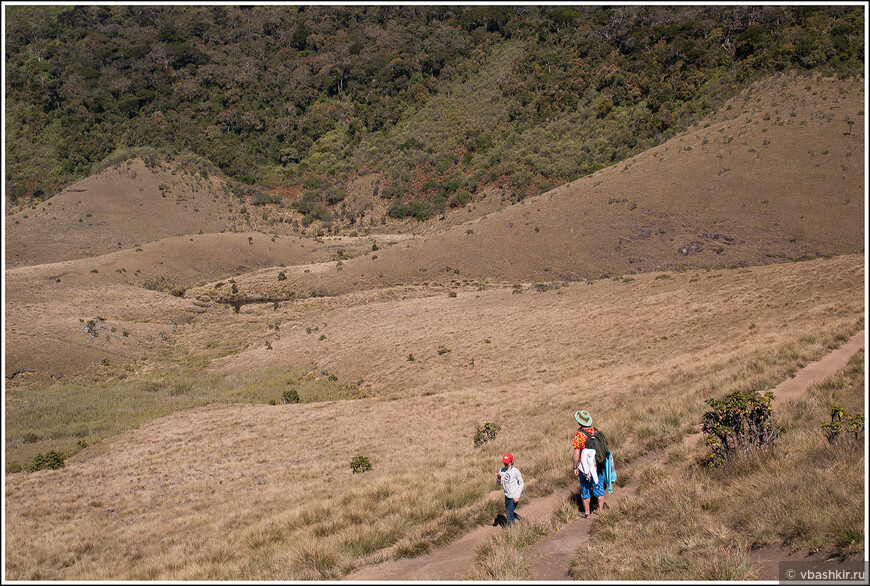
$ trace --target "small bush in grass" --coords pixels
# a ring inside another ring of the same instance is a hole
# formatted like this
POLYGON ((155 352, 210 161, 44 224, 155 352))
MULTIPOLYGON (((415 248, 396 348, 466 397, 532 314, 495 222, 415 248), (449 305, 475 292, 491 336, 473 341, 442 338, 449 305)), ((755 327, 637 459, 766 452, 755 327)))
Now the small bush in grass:
POLYGON ((433 545, 425 538, 419 538, 417 539, 409 539, 398 544, 396 548, 396 555, 400 558, 413 558, 421 555, 429 551, 433 545))
POLYGON ((300 402, 300 398, 296 389, 287 389, 282 395, 282 400, 284 404, 298 403, 300 402))
POLYGON ((471 194, 466 191, 459 191, 449 202, 450 208, 460 207, 464 207, 471 199, 471 194))
POLYGON ((707 412, 703 417, 702 431, 708 435, 706 445, 712 450, 707 459, 708 465, 717 466, 723 463, 732 454, 739 450, 745 453, 770 445, 784 433, 785 429, 775 422, 771 405, 774 397, 771 391, 761 395, 754 391, 736 391, 720 399, 710 399, 706 402, 712 407, 712 411, 707 412))
POLYGON ((352 470, 354 474, 372 470, 372 466, 367 456, 360 455, 356 455, 351 461, 350 465, 352 470))
POLYGON ((169 391, 169 396, 181 396, 189 393, 193 390, 193 386, 191 384, 184 382, 177 382, 173 384, 169 391))
POLYGON ((58 469, 64 467, 64 461, 65 457, 60 453, 52 450, 44 454, 41 453, 35 456, 29 468, 29 472, 35 472, 44 469, 58 469))
POLYGON ((859 414, 852 416, 846 414, 842 406, 835 403, 831 407, 831 422, 822 424, 822 429, 829 443, 836 445, 844 438, 853 439, 857 442, 862 442, 864 435, 864 414, 859 414), (843 432, 847 433, 844 437, 843 432))
POLYGON ((501 428, 498 424, 484 422, 483 424, 476 427, 476 432, 474 438, 474 445, 477 447, 481 446, 486 443, 495 438, 501 428))
POLYGON ((834 534, 835 544, 840 557, 844 557, 845 554, 852 553, 857 553, 861 551, 864 540, 863 532, 860 527, 856 527, 850 528, 846 527, 837 529, 834 534))

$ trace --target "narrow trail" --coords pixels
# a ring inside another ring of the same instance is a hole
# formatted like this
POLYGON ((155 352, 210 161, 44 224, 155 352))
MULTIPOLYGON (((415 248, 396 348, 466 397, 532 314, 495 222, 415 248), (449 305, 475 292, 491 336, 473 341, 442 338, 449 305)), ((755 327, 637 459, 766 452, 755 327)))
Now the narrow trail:
MULTIPOLYGON (((473 563, 475 558, 477 544, 502 530, 500 526, 479 526, 460 538, 428 554, 413 558, 404 558, 388 561, 377 565, 364 567, 347 576, 347 580, 379 581, 392 580, 461 580, 473 563)), ((546 519, 557 506, 571 495, 571 489, 559 489, 548 495, 534 500, 520 503, 517 512, 526 520, 546 519)), ((495 491, 499 499, 503 496, 502 491, 495 491)))
MULTIPOLYGON (((570 562, 578 547, 589 539, 592 519, 580 519, 568 524, 555 533, 539 541, 525 553, 527 566, 531 580, 542 581, 554 581, 575 580, 568 573, 570 562)), ((612 494, 606 493, 605 502, 609 507, 618 506, 619 503, 636 492, 636 487, 632 478, 625 486, 619 488, 612 494)), ((630 466, 637 467, 662 457, 662 450, 655 450, 633 461, 630 466)))
MULTIPOLYGON (((591 520, 581 519, 570 524, 554 534, 536 543, 526 554, 527 566, 532 580, 573 580, 568 573, 571 559, 578 546, 589 539, 591 520)), ((810 385, 826 378, 845 366, 853 355, 864 346, 864 329, 852 336, 848 342, 819 360, 808 365, 799 371, 794 377, 783 382, 773 389, 774 396, 773 407, 778 406, 801 395, 810 385)), ((768 548, 755 560, 765 575, 758 579, 778 580, 777 562, 782 560, 780 548, 768 548)), ((635 493, 634 482, 630 482, 613 495, 608 495, 605 500, 610 506, 635 493)), ((663 453, 656 451, 632 463, 633 468, 652 459, 661 457, 663 453)), ((704 435, 699 432, 686 436, 683 440, 684 445, 693 445, 704 435)))
MULTIPOLYGON (((424 580, 462 580, 475 561, 476 545, 502 529, 496 526, 480 526, 453 542, 428 554, 413 558, 403 558, 361 568, 345 578, 355 581, 424 580)), ((561 530, 539 541, 526 552, 527 567, 532 581, 558 581, 573 580, 568 573, 571 559, 578 546, 589 539, 592 518, 575 521, 564 526, 561 530)), ((845 344, 816 362, 809 364, 794 376, 773 389, 775 406, 800 395, 808 386, 829 376, 847 364, 852 355, 864 346, 864 330, 858 332, 845 344)), ((563 488, 541 498, 520 505, 518 512, 527 520, 547 519, 560 504, 572 497, 575 488, 563 488)), ((758 579, 778 580, 776 573, 777 562, 782 560, 775 548, 755 559, 765 576, 758 579)), ((635 494, 634 482, 630 482, 605 498, 609 506, 617 506, 622 500, 635 494)), ((630 466, 635 467, 663 457, 662 451, 655 451, 634 461, 630 466)), ((683 443, 690 445, 698 441, 702 434, 695 433, 684 438, 683 443)))

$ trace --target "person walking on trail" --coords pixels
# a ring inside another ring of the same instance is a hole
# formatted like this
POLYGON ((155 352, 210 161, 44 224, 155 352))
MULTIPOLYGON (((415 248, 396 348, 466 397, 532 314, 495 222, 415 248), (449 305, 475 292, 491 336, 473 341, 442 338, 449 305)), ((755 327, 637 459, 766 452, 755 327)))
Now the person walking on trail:
POLYGON ((509 526, 514 524, 515 519, 522 519, 519 515, 515 514, 515 508, 520 498, 524 485, 523 477, 519 469, 514 466, 512 454, 508 453, 503 456, 502 461, 504 465, 497 474, 497 482, 503 487, 505 496, 505 503, 507 522, 509 526))
POLYGON ((573 444, 573 473, 580 479, 581 487, 581 497, 584 509, 584 518, 589 518, 591 514, 591 496, 595 496, 598 502, 599 509, 603 509, 605 505, 605 474, 598 474, 594 481, 591 476, 581 473, 581 454, 586 446, 588 439, 600 433, 592 424, 591 414, 586 410, 575 411, 574 417, 580 427, 574 435, 573 444))

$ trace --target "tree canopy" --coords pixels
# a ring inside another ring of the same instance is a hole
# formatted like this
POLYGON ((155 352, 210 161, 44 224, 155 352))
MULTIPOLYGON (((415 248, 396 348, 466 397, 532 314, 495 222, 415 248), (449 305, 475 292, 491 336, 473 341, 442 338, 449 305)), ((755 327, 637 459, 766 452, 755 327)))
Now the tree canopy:
MULTIPOLYGON (((863 6, 282 6, 33 5, 6 7, 7 197, 50 197, 119 149, 149 147, 204 156, 233 179, 267 188, 318 182, 322 202, 359 172, 379 172, 386 178, 382 195, 439 208, 468 198, 489 181, 507 181, 520 196, 587 173, 663 141, 760 76, 788 69, 863 77, 863 6)), ((429 217, 422 209, 398 202, 395 212, 429 217)))

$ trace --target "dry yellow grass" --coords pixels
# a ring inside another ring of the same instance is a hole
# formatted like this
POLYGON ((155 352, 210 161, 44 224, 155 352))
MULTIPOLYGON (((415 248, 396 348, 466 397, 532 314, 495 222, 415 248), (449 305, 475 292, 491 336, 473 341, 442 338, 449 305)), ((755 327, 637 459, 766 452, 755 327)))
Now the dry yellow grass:
POLYGON ((6 472, 26 471, 36 455, 53 450, 70 454, 78 451, 81 444, 91 444, 175 411, 216 403, 284 404, 284 392, 295 391, 299 402, 307 403, 356 398, 362 395, 357 384, 343 382, 309 364, 296 367, 278 366, 226 376, 204 375, 202 371, 208 360, 206 356, 190 358, 183 355, 158 370, 104 367, 98 378, 81 376, 44 386, 35 380, 19 384, 7 391, 6 460, 6 472))
POLYGON ((834 447, 827 442, 820 426, 830 420, 831 403, 843 404, 848 414, 864 413, 865 359, 863 351, 857 353, 840 373, 812 387, 802 397, 785 403, 775 415, 788 431, 772 448, 730 460, 721 468, 709 470, 702 463, 703 445, 674 447, 666 454, 665 467, 658 462, 646 465, 636 475, 638 490, 620 507, 603 512, 593 527, 590 544, 577 552, 571 564, 571 575, 585 579, 752 580, 758 571, 750 551, 772 544, 784 544, 793 551, 826 551, 839 557, 860 556, 866 551, 864 524, 865 455, 863 442, 844 442, 834 447))
POLYGON ((576 503, 569 499, 560 503, 548 519, 534 520, 526 519, 478 544, 475 562, 465 575, 465 579, 482 581, 503 580, 527 580, 531 578, 524 551, 543 537, 561 529, 566 523, 580 519, 576 503))
POLYGON ((567 475, 573 410, 588 407, 626 460, 667 439, 694 429, 704 409, 704 399, 737 387, 772 386, 858 328, 863 321, 864 256, 845 257, 748 269, 641 275, 629 283, 614 279, 541 293, 512 294, 510 287, 460 292, 456 299, 415 289, 375 298, 362 294, 341 300, 312 300, 283 303, 279 309, 252 307, 213 313, 193 327, 179 328, 176 341, 195 354, 217 335, 231 336, 281 320, 270 351, 258 345, 215 366, 225 375, 277 364, 312 361, 346 381, 362 378, 370 399, 298 405, 214 405, 175 413, 89 447, 70 459, 63 470, 6 475, 7 579, 294 579, 339 577, 360 564, 420 549, 419 541, 453 535, 488 511, 493 468, 508 449, 522 458, 524 474, 554 484, 567 475), (485 419, 503 425, 497 440, 478 449, 471 444, 475 426, 485 419), (348 464, 356 453, 370 457, 374 470, 354 476, 348 464), (321 341, 304 329, 316 324, 327 337, 321 341), (439 356, 439 345, 452 351, 439 356))
POLYGON ((20 372, 34 371, 53 376, 69 376, 89 371, 104 360, 116 365, 151 357, 169 347, 177 326, 187 323, 208 309, 209 305, 160 293, 156 290, 179 293, 189 286, 209 281, 231 291, 239 273, 265 266, 276 267, 273 279, 277 280, 283 264, 294 265, 325 262, 339 257, 348 258, 370 249, 373 242, 395 242, 396 236, 375 236, 367 238, 335 237, 316 241, 288 236, 274 236, 258 233, 217 233, 169 238, 92 258, 65 261, 6 270, 6 365, 8 377, 20 372), (107 319, 106 327, 100 336, 90 336, 82 332, 83 323, 97 315, 107 319), (52 345, 52 352, 43 352, 47 343, 52 345))
POLYGON ((115 165, 68 187, 47 201, 6 217, 7 246, 6 263, 10 267, 98 256, 120 249, 133 249, 140 244, 175 235, 250 229, 240 210, 243 204, 234 196, 225 181, 215 175, 207 176, 168 163, 148 168, 140 158, 115 165), (161 218, 160 222, 141 221, 151 215, 161 218))

